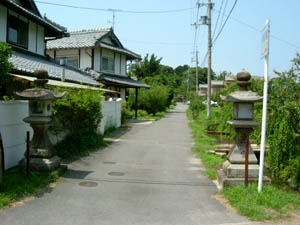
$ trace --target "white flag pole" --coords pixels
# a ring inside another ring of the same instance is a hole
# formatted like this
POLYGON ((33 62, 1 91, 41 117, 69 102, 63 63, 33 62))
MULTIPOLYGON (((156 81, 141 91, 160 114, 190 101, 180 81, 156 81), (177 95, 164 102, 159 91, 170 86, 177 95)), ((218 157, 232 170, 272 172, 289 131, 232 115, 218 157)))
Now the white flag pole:
POLYGON ((270 20, 268 18, 266 21, 267 30, 268 34, 267 47, 267 53, 264 58, 265 58, 264 71, 264 87, 263 106, 262 124, 261 139, 260 158, 259 173, 258 192, 261 192, 262 190, 263 176, 264 162, 265 148, 266 134, 267 114, 267 109, 268 89, 268 83, 269 63, 269 32, 270 32, 269 28, 270 24, 270 20))

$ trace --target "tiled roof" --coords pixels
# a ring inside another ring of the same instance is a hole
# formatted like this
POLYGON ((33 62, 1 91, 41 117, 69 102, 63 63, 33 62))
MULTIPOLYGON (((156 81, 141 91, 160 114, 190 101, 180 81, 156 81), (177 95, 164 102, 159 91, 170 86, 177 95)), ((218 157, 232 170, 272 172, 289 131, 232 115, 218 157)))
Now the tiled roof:
MULTIPOLYGON (((8 60, 14 65, 14 69, 15 73, 24 74, 32 74, 35 70, 39 69, 43 69, 49 72, 48 73, 50 78, 59 80, 61 79, 62 67, 59 63, 53 60, 24 50, 20 50, 14 49, 15 50, 12 57, 8 60)), ((75 68, 70 66, 65 66, 65 80, 71 82, 86 84, 91 85, 99 85, 99 82, 92 78, 92 76, 88 73, 75 68)))
POLYGON ((3 0, 0 2, 7 5, 10 7, 14 8, 14 9, 23 13, 30 18, 31 18, 41 24, 55 32, 63 34, 65 31, 47 20, 24 8, 17 4, 15 1, 11 0, 3 0))
POLYGON ((70 37, 67 37, 55 40, 49 40, 47 43, 47 49, 51 50, 52 49, 57 49, 78 48, 82 48, 91 47, 95 46, 97 41, 109 32, 111 31, 111 28, 103 28, 103 29, 83 30, 70 32, 70 37))
POLYGON ((140 82, 131 78, 127 76, 122 76, 114 74, 100 73, 100 75, 97 80, 104 83, 105 84, 109 85, 109 84, 118 86, 122 87, 135 88, 150 88, 152 87, 148 85, 140 82))
POLYGON ((131 58, 134 59, 141 59, 141 56, 121 46, 122 47, 113 46, 103 42, 101 42, 101 38, 102 38, 110 32, 112 32, 112 28, 101 28, 103 29, 98 29, 84 30, 69 32, 70 36, 59 39, 53 40, 48 40, 47 43, 47 48, 48 50, 57 49, 73 49, 84 48, 101 47, 107 49, 113 50, 113 51, 125 54, 131 58))

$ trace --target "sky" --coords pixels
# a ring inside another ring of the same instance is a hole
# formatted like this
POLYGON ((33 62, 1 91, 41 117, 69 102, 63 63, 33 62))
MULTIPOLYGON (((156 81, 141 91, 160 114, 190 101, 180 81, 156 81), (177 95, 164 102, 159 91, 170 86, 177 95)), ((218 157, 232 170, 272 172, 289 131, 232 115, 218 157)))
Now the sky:
MULTIPOLYGON (((195 68, 195 54, 193 54, 195 38, 195 27, 190 24, 196 23, 197 11, 196 0, 111 0, 107 1, 97 0, 41 0, 35 1, 42 15, 46 14, 47 17, 61 25, 67 27, 68 31, 108 27, 112 26, 113 13, 109 11, 92 10, 64 7, 40 3, 44 2, 86 7, 94 9, 116 9, 114 32, 125 47, 143 56, 154 53, 158 58, 162 57, 162 64, 174 67, 186 64, 195 68), (186 9, 169 13, 148 13, 173 10, 186 9), (142 12, 140 13, 130 13, 125 11, 142 12)), ((300 0, 238 0, 235 7, 219 37, 213 45, 212 54, 212 68, 217 74, 223 71, 228 71, 235 74, 245 69, 253 75, 263 76, 264 70, 264 60, 260 58, 261 46, 261 32, 265 25, 266 18, 270 18, 270 30, 271 36, 270 40, 269 75, 275 77, 274 70, 281 72, 289 70, 292 65, 291 61, 296 55, 300 48, 300 31, 299 27, 300 15, 300 0)), ((212 12, 212 33, 216 28, 215 37, 219 31, 235 1, 236 0, 211 0, 214 4, 212 12)), ((207 52, 207 25, 200 25, 198 29, 196 43, 199 54, 199 65, 207 68, 207 61, 203 60, 207 52)), ((207 16, 207 8, 204 6, 199 8, 199 16, 207 16)), ((198 1, 202 3, 207 1, 198 1)))

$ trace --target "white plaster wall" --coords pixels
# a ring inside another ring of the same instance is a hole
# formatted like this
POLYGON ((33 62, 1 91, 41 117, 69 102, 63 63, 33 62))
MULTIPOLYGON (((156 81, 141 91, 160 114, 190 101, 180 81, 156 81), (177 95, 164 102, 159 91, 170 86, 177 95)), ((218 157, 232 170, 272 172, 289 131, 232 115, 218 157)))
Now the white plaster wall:
POLYGON ((24 154, 26 150, 26 132, 30 130, 30 135, 32 139, 33 134, 33 130, 27 123, 23 122, 23 119, 28 116, 28 101, 0 101, 0 128, 2 136, 4 148, 5 158, 5 168, 7 169, 16 166, 20 160, 24 157, 24 154))
POLYGON ((121 125, 121 106, 122 102, 121 101, 117 102, 113 101, 103 101, 101 102, 102 106, 102 113, 103 117, 99 126, 98 129, 100 133, 104 134, 105 130, 109 128, 110 127, 114 127, 119 128, 121 125))
POLYGON ((92 56, 91 58, 92 54, 92 50, 90 49, 81 49, 80 52, 80 68, 84 69, 89 68, 93 67, 92 66, 92 56))
POLYGON ((126 56, 122 54, 121 57, 121 75, 124 75, 125 77, 126 73, 126 56))
POLYGON ((121 57, 119 53, 115 53, 115 74, 121 74, 121 69, 120 71, 121 67, 120 68, 121 60, 120 62, 121 58, 121 57))
POLYGON ((28 50, 32 52, 37 52, 37 24, 31 21, 29 21, 29 31, 28 50))
POLYGON ((39 25, 38 24, 37 35, 37 53, 41 55, 44 55, 45 44, 44 39, 44 27, 43 27, 39 25))
POLYGON ((7 25, 7 8, 0 4, 0 41, 2 42, 6 42, 7 25))
POLYGON ((94 48, 94 70, 96 71, 100 71, 100 48, 96 48, 95 50, 94 48))

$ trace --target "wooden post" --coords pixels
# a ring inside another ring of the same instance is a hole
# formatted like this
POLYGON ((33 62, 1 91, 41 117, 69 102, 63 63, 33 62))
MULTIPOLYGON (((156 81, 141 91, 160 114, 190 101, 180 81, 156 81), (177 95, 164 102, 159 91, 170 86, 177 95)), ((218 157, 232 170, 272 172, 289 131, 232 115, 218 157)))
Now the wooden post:
POLYGON ((138 88, 136 88, 136 97, 135 101, 136 105, 135 112, 135 119, 139 118, 138 117, 138 88))
POLYGON ((245 157, 245 186, 248 187, 248 159, 249 155, 248 157, 249 149, 249 135, 246 140, 245 157))
POLYGON ((27 152, 26 156, 27 160, 26 159, 27 163, 27 175, 29 178, 31 174, 30 163, 30 133, 31 132, 27 131, 27 152))

